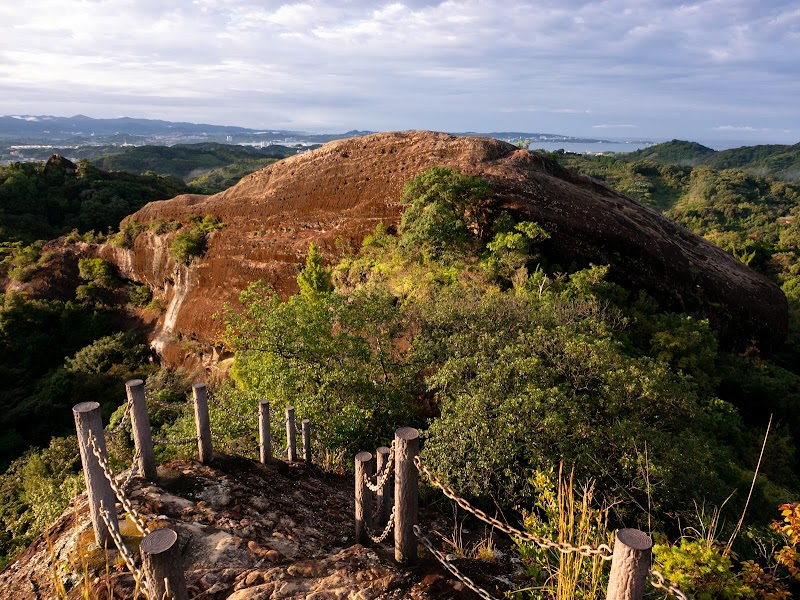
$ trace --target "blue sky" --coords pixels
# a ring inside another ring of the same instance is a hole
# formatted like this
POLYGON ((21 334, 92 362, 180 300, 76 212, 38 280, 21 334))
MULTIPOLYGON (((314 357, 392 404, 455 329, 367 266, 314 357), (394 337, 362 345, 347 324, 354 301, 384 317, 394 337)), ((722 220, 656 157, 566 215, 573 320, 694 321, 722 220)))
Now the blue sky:
POLYGON ((797 1, 715 0, 682 3, 669 0, 546 0, 535 2, 471 0, 389 2, 357 0, 265 2, 250 0, 15 0, 0 3, 0 114, 126 116, 310 131, 429 129, 444 131, 530 131, 591 137, 729 139, 787 143, 800 142, 800 5, 797 1))

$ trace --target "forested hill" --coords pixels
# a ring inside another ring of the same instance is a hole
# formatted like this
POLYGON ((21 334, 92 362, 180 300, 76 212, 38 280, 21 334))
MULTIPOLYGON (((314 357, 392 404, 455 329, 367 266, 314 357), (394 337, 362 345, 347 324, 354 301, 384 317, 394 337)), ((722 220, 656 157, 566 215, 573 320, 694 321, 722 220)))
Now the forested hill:
POLYGON ((243 176, 278 160, 319 146, 300 148, 278 145, 272 145, 262 148, 248 146, 212 143, 199 143, 168 146, 150 145, 124 148, 92 158, 92 163, 99 168, 109 171, 125 171, 137 174, 150 173, 174 176, 184 181, 195 191, 201 193, 213 193, 224 190, 234 184, 243 176))
POLYGON ((76 228, 81 234, 92 230, 103 234, 110 228, 116 228, 122 219, 151 201, 166 199, 190 190, 178 178, 154 174, 136 175, 125 172, 110 172, 98 169, 85 159, 75 163, 54 154, 48 161, 41 163, 15 163, 0 167, 0 241, 5 242, 47 240, 66 234, 76 228))
POLYGON ((697 143, 678 140, 674 140, 629 153, 621 153, 616 156, 621 160, 631 163, 650 161, 660 165, 705 166, 718 170, 731 169, 739 169, 754 175, 767 176, 785 180, 795 180, 800 178, 800 144, 790 145, 765 145, 747 146, 719 151, 714 150, 697 143))
POLYGON ((634 152, 619 154, 618 156, 629 162, 649 160, 660 164, 697 165, 715 154, 714 150, 698 143, 678 140, 672 141, 654 145, 634 152))

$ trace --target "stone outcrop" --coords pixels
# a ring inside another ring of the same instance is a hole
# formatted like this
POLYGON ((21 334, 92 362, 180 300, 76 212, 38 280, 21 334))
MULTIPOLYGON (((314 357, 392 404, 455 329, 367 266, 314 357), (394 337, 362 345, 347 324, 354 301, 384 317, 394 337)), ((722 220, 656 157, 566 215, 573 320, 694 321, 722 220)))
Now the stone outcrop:
POLYGON ((187 267, 176 265, 166 253, 167 236, 148 231, 139 235, 132 250, 106 247, 101 255, 115 262, 126 277, 151 284, 167 306, 156 335, 156 346, 169 363, 179 364, 189 357, 187 342, 208 347, 222 326, 211 317, 253 280, 264 279, 284 295, 296 289, 295 278, 311 240, 318 244, 328 256, 335 260, 338 238, 355 246, 377 223, 398 224, 403 208, 399 203, 405 181, 432 166, 445 165, 489 180, 495 192, 495 207, 541 223, 552 235, 542 249, 564 265, 612 264, 611 278, 650 293, 664 308, 707 316, 727 346, 741 349, 752 343, 765 351, 781 343, 786 334, 788 318, 787 301, 777 286, 703 239, 684 230, 654 210, 647 208, 587 177, 573 174, 546 158, 494 139, 412 131, 380 134, 332 142, 315 151, 291 157, 248 176, 227 191, 211 196, 186 195, 147 205, 129 219, 145 223, 158 220, 186 222, 193 215, 215 214, 226 226, 211 233, 207 253, 187 267))
MULTIPOLYGON (((393 561, 392 542, 367 548, 353 542, 353 477, 333 475, 314 467, 276 462, 268 467, 243 458, 218 455, 211 466, 194 461, 175 460, 159 466, 157 484, 133 478, 127 495, 150 529, 169 527, 177 532, 190 598, 252 600, 323 598, 381 599, 468 598, 461 583, 448 576, 431 556, 423 556, 420 566, 406 570, 393 561)), ((58 581, 70 599, 84 598, 83 589, 88 581, 94 598, 133 598, 134 578, 125 568, 112 568, 119 556, 115 548, 106 552, 95 547, 86 494, 77 496, 59 520, 0 574, 0 596, 17 600, 38 600, 58 597, 53 583, 58 581)), ((508 589, 509 577, 520 577, 519 565, 506 559, 510 555, 497 551, 495 563, 462 560, 460 566, 492 593, 508 589)), ((136 555, 142 534, 120 513, 121 531, 128 548, 136 555)), ((438 515, 423 510, 423 525, 445 532, 452 531, 453 523, 438 515)))

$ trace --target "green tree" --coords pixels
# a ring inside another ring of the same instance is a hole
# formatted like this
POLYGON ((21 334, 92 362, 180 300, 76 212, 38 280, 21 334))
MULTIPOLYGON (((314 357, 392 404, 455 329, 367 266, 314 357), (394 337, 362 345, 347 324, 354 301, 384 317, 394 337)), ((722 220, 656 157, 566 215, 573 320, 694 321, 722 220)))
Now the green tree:
POLYGON ((95 283, 103 287, 108 288, 113 287, 116 279, 113 267, 110 263, 100 258, 85 258, 78 261, 79 274, 81 278, 89 282, 95 283))
POLYGON ((483 237, 489 224, 489 201, 491 197, 491 188, 485 180, 479 177, 473 177, 445 167, 433 167, 406 183, 401 201, 409 206, 403 214, 399 230, 401 235, 400 246, 409 253, 419 256, 423 261, 435 260, 448 256, 458 256, 465 252, 470 242, 483 237))
POLYGON ((333 289, 331 278, 330 270, 326 268, 323 262, 323 257, 317 245, 312 242, 310 242, 305 267, 298 276, 297 279, 301 295, 311 297, 316 295, 330 293, 333 289))
POLYGON ((412 371, 403 359, 407 350, 402 343, 402 319, 394 297, 384 288, 363 289, 346 297, 338 294, 295 295, 284 302, 264 284, 253 284, 240 296, 241 312, 226 308, 226 344, 236 352, 232 376, 241 388, 270 399, 276 408, 294 405, 300 415, 311 420, 325 449, 331 451, 346 450, 352 453, 390 438, 394 430, 410 421, 415 385, 412 371))

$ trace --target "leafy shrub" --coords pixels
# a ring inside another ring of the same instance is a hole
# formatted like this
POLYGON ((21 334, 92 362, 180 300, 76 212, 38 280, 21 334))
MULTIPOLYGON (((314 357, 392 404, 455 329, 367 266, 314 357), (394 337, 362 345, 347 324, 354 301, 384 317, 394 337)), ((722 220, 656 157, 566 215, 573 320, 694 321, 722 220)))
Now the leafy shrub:
POLYGON ((147 229, 147 225, 131 220, 127 220, 122 226, 119 233, 114 236, 111 240, 111 244, 117 247, 126 248, 132 248, 138 235, 147 229))
POLYGON ((128 373, 133 372, 140 368, 142 364, 147 362, 150 354, 148 347, 143 343, 139 335, 133 332, 119 332, 101 338, 77 352, 72 358, 66 359, 66 367, 73 372, 93 373, 97 374, 118 373, 128 373))
POLYGON ((201 256, 205 252, 209 233, 225 226, 218 217, 211 215, 207 215, 203 217, 193 216, 189 219, 190 225, 174 235, 169 244, 169 254, 177 263, 187 265, 195 258, 201 256))
POLYGON ((136 306, 147 306, 151 301, 153 297, 152 292, 148 286, 144 284, 132 284, 129 293, 129 301, 136 306))
POLYGON ((195 227, 191 227, 187 229, 179 231, 170 241, 169 246, 169 254, 177 263, 187 265, 196 257, 201 256, 205 251, 207 234, 202 229, 195 227))
POLYGON ((85 258, 78 261, 79 274, 81 278, 89 282, 94 283, 102 287, 109 288, 113 287, 116 282, 116 279, 113 266, 108 262, 100 258, 85 258))
POLYGON ((671 545, 656 544, 653 548, 657 567, 666 579, 678 585, 680 589, 697 600, 737 600, 756 597, 753 589, 746 585, 736 573, 730 556, 712 541, 681 538, 677 544, 671 545))

